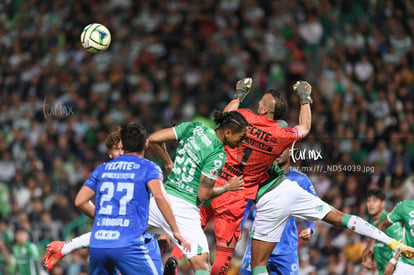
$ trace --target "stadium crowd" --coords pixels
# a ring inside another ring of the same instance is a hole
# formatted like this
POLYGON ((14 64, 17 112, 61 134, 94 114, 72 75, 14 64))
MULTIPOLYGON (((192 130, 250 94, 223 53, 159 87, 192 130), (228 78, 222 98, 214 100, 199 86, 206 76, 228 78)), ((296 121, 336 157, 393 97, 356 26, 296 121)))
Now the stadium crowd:
MULTIPOLYGON (((387 194, 387 209, 392 209, 396 202, 414 198, 414 179, 411 173, 414 167, 414 4, 407 0, 302 0, 238 0, 172 1, 92 0, 86 1, 64 0, 49 1, 33 0, 8 0, 0 4, 0 274, 21 274, 38 266, 46 243, 52 240, 67 239, 86 230, 84 221, 73 203, 74 197, 91 171, 108 157, 104 141, 107 134, 122 122, 140 120, 150 133, 176 122, 196 120, 212 125, 211 112, 223 108, 229 100, 237 80, 246 76, 253 76, 254 88, 242 105, 254 109, 258 100, 266 89, 277 88, 287 91, 290 109, 286 120, 293 125, 297 122, 298 99, 292 94, 291 86, 297 80, 307 80, 313 87, 312 130, 293 153, 295 167, 310 176, 319 196, 336 208, 363 217, 367 217, 364 200, 367 189, 378 187, 387 194), (112 44, 106 52, 92 55, 83 50, 78 39, 83 28, 94 21, 107 25, 112 35, 112 44), (18 248, 27 244, 34 250, 31 262, 18 248)), ((361 255, 365 241, 355 234, 317 222, 310 242, 301 242, 299 251, 301 274, 357 274, 361 269, 361 255)), ((56 267, 53 274, 87 274, 86 251, 80 250, 56 267)), ((207 233, 212 242, 214 232, 211 227, 207 233)), ((156 160, 149 150, 146 157, 156 160)), ((242 244, 236 255, 243 255, 242 244)))

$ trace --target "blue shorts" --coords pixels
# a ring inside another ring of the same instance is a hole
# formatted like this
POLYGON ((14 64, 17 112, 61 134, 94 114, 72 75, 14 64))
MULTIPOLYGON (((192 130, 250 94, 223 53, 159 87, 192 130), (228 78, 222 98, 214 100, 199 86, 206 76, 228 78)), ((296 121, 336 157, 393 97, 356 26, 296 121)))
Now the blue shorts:
MULTIPOLYGON (((268 260, 267 267, 271 275, 297 275, 299 270, 298 257, 297 253, 292 253, 285 255, 271 255, 268 260)), ((239 274, 244 275, 251 275, 252 273, 250 264, 251 258, 251 238, 249 238, 248 245, 245 252, 242 262, 241 268, 239 274)))
MULTIPOLYGON (((90 258, 89 263, 90 275, 112 275, 119 271, 124 275, 133 274, 162 274, 161 260, 159 256, 159 263, 157 268, 156 264, 150 256, 148 246, 141 244, 143 245, 138 245, 120 248, 90 248, 89 250, 90 258)), ((150 245, 153 247, 154 243, 150 245)), ((158 248, 158 244, 156 244, 157 248, 158 248)), ((158 256, 160 255, 158 250, 158 256)), ((153 241, 156 242, 155 238, 153 241)))

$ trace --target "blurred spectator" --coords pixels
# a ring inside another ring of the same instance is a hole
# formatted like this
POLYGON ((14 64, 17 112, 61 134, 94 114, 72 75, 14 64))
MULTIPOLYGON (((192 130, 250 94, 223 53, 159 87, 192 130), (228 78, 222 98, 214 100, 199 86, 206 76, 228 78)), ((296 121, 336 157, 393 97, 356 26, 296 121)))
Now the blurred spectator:
POLYGON ((40 257, 39 252, 35 244, 29 241, 29 235, 25 228, 18 228, 16 231, 16 242, 12 248, 13 254, 16 258, 16 268, 17 274, 22 274, 20 275, 26 274, 37 275, 41 274, 40 271, 40 257))
MULTIPOLYGON (((368 186, 382 187, 391 203, 412 197, 414 186, 412 175, 414 167, 414 20, 414 6, 412 1, 303 1, 291 0, 269 1, 150 1, 86 1, 64 0, 48 1, 0 1, 0 157, 0 213, 8 219, 7 228, 17 225, 24 227, 40 245, 43 239, 60 237, 64 225, 80 215, 73 205, 73 196, 91 171, 100 163, 106 154, 101 137, 117 124, 134 120, 142 121, 149 132, 178 123, 194 119, 208 124, 213 110, 222 108, 230 98, 237 80, 248 75, 254 78, 253 90, 242 104, 254 108, 263 91, 272 88, 286 91, 289 104, 288 124, 297 124, 297 96, 291 92, 291 85, 297 80, 306 78, 313 86, 312 133, 299 146, 303 149, 321 150, 322 160, 305 159, 297 166, 311 177, 319 195, 335 207, 364 215, 364 208, 359 199, 368 186), (90 23, 90 18, 107 25, 112 35, 112 44, 106 52, 92 55, 83 50, 79 42, 79 35, 83 27, 90 23), (348 167, 347 171, 327 171, 334 166, 348 167), (359 164, 360 171, 351 170, 359 164)), ((343 250, 332 254, 332 242, 347 239, 347 235, 337 231, 326 230, 326 237, 313 239, 311 245, 317 247, 327 267, 309 265, 310 260, 317 262, 314 249, 310 258, 301 260, 302 267, 309 273, 323 270, 333 272, 358 269, 359 263, 350 261, 343 250)), ((55 270, 55 275, 67 272, 65 268, 55 270)), ((73 268, 80 274, 88 270, 73 268)), ((309 251, 309 244, 301 244, 309 251)), ((147 156, 153 158, 149 150, 147 156)))

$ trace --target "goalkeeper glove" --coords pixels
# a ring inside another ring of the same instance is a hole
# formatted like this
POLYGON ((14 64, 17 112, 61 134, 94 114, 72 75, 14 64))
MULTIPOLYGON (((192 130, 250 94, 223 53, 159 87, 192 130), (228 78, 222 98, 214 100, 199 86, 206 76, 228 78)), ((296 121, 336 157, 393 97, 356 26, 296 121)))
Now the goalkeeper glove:
POLYGON ((251 89, 252 85, 252 78, 243 78, 236 83, 236 92, 233 97, 233 99, 239 98, 240 100, 241 103, 244 99, 249 93, 251 89))
POLYGON ((297 81, 293 86, 293 90, 299 95, 300 101, 302 105, 310 103, 312 103, 311 94, 312 87, 311 86, 308 82, 304 81, 297 81))

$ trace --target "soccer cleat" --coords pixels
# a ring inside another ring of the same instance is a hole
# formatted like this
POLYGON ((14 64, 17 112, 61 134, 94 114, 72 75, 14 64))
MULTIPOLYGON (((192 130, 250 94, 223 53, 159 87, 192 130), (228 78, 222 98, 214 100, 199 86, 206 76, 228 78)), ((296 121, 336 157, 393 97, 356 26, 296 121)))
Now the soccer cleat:
POLYGON ((176 257, 174 256, 168 258, 164 266, 164 271, 163 275, 176 275, 177 268, 178 264, 178 261, 176 257))
POLYGON ((249 93, 252 87, 252 82, 253 84, 252 78, 243 78, 236 83, 236 92, 233 98, 235 99, 238 98, 241 100, 239 101, 243 101, 244 99, 249 93))
POLYGON ((397 241, 393 241, 387 245, 396 253, 401 253, 405 258, 409 259, 413 259, 414 257, 414 248, 408 246, 404 244, 397 241))
POLYGON ((53 241, 47 245, 47 252, 45 256, 44 257, 44 264, 46 267, 48 272, 51 272, 56 264, 61 260, 64 256, 61 251, 65 243, 64 241, 53 241))

